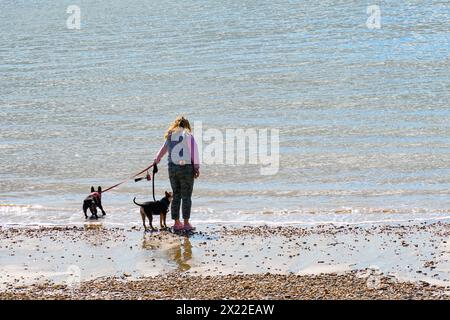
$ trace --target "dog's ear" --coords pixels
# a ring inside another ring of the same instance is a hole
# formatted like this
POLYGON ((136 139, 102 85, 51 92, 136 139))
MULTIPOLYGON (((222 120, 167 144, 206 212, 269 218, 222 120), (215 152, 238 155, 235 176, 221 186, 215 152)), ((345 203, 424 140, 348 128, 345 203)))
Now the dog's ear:
POLYGON ((102 190, 101 186, 98 186, 98 193, 101 193, 102 191, 102 190))
POLYGON ((172 197, 172 193, 170 192, 165 191, 165 194, 167 198, 171 198, 172 197))
POLYGON ((95 192, 95 190, 93 186, 91 186, 91 193, 95 192))

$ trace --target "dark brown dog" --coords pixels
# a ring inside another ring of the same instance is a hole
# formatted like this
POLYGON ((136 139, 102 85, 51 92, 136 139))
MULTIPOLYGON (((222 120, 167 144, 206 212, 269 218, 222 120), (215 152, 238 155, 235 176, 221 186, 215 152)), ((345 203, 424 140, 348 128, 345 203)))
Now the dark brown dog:
POLYGON ((140 210, 141 215, 145 231, 147 231, 147 229, 145 221, 146 217, 148 218, 150 223, 150 227, 152 230, 156 230, 152 225, 153 215, 160 215, 160 225, 161 229, 167 228, 166 221, 167 214, 172 197, 172 193, 165 191, 165 197, 158 201, 147 202, 140 204, 136 202, 136 198, 133 199, 133 202, 137 205, 141 207, 140 210))
POLYGON ((99 219, 98 218, 97 211, 97 207, 100 209, 103 215, 107 215, 106 214, 102 206, 101 198, 102 194, 102 189, 99 185, 97 192, 92 185, 90 195, 84 200, 83 205, 83 211, 86 219, 88 218, 87 213, 87 209, 89 209, 91 213, 91 218, 99 219))

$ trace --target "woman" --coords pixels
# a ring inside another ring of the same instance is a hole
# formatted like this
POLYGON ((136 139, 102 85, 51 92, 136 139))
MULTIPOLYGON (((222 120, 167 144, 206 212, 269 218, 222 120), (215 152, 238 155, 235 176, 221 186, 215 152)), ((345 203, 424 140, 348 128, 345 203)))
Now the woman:
POLYGON ((192 134, 190 124, 188 120, 182 116, 178 116, 168 129, 165 135, 165 142, 156 156, 154 163, 158 164, 164 155, 168 152, 168 169, 170 181, 173 192, 173 197, 171 205, 171 213, 172 217, 175 221, 174 230, 184 230, 188 231, 194 229, 189 222, 192 204, 191 199, 194 182, 194 178, 198 178, 200 174, 199 167, 198 147, 192 134), (184 224, 180 223, 180 207, 182 201, 182 213, 184 224))

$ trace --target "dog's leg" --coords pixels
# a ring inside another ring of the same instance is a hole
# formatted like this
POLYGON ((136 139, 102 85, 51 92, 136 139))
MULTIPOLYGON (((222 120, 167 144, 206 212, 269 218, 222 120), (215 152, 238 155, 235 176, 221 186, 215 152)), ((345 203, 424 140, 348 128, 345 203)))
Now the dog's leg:
POLYGON ((153 218, 152 214, 149 214, 148 219, 149 217, 150 225, 150 229, 151 227, 152 231, 154 231, 157 229, 153 227, 152 222, 153 218))
POLYGON ((96 218, 97 215, 96 210, 95 204, 91 204, 89 208, 91 215, 92 216, 89 218, 93 219, 91 218, 96 218))
POLYGON ((165 230, 166 229, 168 229, 166 222, 167 214, 168 213, 164 213, 162 214, 163 216, 163 221, 165 230))
POLYGON ((85 201, 83 204, 83 209, 84 215, 86 219, 88 218, 87 214, 87 210, 89 207, 88 203, 85 201))
POLYGON ((93 204, 93 214, 95 219, 98 219, 97 210, 97 208, 95 204, 93 204))
POLYGON ((107 215, 106 214, 106 213, 103 208, 101 202, 101 201, 100 199, 98 206, 101 211, 103 216, 107 215))
POLYGON ((161 213, 159 217, 160 217, 160 229, 161 229, 165 228, 163 226, 163 217, 161 213))
POLYGON ((141 207, 140 209, 140 213, 142 218, 144 228, 144 232, 147 231, 146 222, 145 224, 146 215, 144 210, 145 209, 141 207))

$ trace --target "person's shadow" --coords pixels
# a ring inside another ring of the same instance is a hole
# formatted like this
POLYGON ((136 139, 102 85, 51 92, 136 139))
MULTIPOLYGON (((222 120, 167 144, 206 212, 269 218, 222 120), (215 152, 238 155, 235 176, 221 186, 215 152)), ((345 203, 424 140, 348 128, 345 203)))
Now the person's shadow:
POLYGON ((177 266, 178 266, 177 271, 181 271, 182 272, 187 271, 191 268, 191 264, 190 266, 189 262, 192 258, 192 245, 188 237, 184 237, 181 241, 180 245, 174 247, 169 250, 169 257, 176 262, 177 266))

